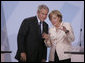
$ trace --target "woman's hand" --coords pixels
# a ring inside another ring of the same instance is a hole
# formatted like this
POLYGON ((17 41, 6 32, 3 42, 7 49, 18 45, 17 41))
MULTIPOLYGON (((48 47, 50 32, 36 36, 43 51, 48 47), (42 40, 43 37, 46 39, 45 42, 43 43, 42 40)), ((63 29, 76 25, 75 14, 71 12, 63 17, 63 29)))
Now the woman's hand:
POLYGON ((70 30, 67 30, 65 26, 62 26, 60 29, 66 33, 70 32, 68 31, 70 30))

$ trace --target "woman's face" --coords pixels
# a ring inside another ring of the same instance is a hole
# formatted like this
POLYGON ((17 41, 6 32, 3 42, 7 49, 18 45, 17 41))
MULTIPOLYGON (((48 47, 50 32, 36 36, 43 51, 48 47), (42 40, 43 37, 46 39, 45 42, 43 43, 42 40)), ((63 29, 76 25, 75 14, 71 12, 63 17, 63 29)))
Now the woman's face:
POLYGON ((55 15, 52 15, 51 20, 52 24, 55 26, 56 26, 61 22, 59 20, 61 19, 55 15))

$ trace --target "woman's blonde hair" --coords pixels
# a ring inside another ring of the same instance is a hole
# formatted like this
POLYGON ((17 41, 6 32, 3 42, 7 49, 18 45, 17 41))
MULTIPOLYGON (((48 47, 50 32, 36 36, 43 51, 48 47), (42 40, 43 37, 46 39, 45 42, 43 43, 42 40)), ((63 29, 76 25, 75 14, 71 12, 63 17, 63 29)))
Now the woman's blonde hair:
POLYGON ((49 13, 49 17, 50 21, 52 17, 54 14, 55 16, 60 18, 60 22, 62 22, 62 13, 61 15, 60 11, 56 10, 53 10, 53 11, 49 13))

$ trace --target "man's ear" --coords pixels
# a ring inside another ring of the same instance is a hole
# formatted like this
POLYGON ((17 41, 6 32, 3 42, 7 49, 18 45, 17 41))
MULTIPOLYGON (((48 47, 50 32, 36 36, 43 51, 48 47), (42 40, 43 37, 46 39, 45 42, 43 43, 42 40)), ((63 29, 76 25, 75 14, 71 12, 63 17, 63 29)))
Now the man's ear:
POLYGON ((37 11, 37 13, 38 15, 40 11, 37 11))
POLYGON ((37 13, 38 15, 38 10, 37 13))

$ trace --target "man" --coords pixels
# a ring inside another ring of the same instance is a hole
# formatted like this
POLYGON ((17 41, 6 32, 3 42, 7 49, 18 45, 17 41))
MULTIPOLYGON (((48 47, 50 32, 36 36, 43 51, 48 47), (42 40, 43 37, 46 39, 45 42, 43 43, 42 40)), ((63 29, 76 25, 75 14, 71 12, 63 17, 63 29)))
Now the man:
POLYGON ((18 50, 16 55, 15 58, 21 62, 23 61, 28 62, 41 62, 46 61, 47 51, 47 49, 44 43, 44 39, 42 37, 43 32, 44 33, 48 33, 48 24, 45 22, 44 21, 47 17, 48 11, 49 13, 49 8, 45 5, 41 5, 38 7, 37 16, 35 16, 28 18, 24 19, 24 21, 23 21, 19 30, 18 36, 17 40, 18 38, 17 43, 18 41, 18 50))

